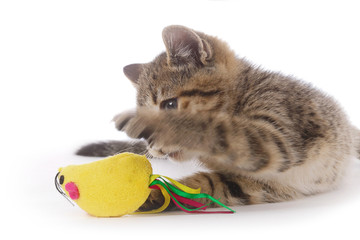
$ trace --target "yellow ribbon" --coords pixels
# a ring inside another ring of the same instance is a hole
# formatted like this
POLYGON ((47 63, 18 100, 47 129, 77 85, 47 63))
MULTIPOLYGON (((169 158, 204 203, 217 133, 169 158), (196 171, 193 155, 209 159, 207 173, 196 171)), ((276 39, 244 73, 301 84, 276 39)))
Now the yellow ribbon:
MULTIPOLYGON (((178 188, 185 192, 192 194, 199 194, 201 190, 200 188, 196 189, 191 188, 184 185, 173 179, 172 178, 156 174, 157 175, 151 175, 150 177, 149 184, 151 183, 158 178, 164 178, 171 182, 173 184, 178 188)), ((135 212, 131 214, 151 214, 158 213, 163 211, 167 208, 170 203, 171 199, 169 194, 166 189, 162 186, 161 185, 157 185, 160 189, 164 197, 164 203, 160 208, 145 212, 135 212)))
POLYGON ((172 178, 160 175, 151 175, 150 179, 150 183, 151 183, 157 178, 164 178, 171 182, 172 183, 178 188, 185 192, 192 194, 199 194, 201 192, 201 188, 195 189, 189 187, 184 185, 173 179, 172 178))

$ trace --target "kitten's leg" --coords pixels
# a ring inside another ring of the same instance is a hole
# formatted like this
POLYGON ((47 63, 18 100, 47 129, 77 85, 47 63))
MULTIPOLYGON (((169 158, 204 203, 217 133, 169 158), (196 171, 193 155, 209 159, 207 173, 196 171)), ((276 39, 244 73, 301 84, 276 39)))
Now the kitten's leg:
POLYGON ((280 172, 285 171, 295 164, 302 164, 302 156, 301 151, 304 151, 300 144, 296 152, 288 139, 294 140, 298 137, 294 131, 287 131, 284 126, 280 131, 276 122, 274 123, 260 119, 250 119, 246 116, 236 117, 223 116, 219 114, 214 115, 202 113, 203 114, 190 114, 169 111, 165 112, 140 111, 132 118, 116 122, 119 130, 124 130, 130 137, 146 139, 149 144, 150 148, 169 155, 170 157, 185 154, 191 154, 195 157, 204 157, 216 159, 211 164, 215 167, 210 166, 204 161, 208 166, 217 171, 224 171, 237 172, 240 170, 254 172, 267 169, 271 171, 280 172))
MULTIPOLYGON (((193 188, 201 188, 201 193, 206 193, 221 201, 223 203, 228 206, 267 203, 280 202, 294 199, 302 197, 302 195, 293 189, 269 182, 265 183, 249 178, 241 176, 233 176, 228 174, 217 172, 201 172, 180 180, 181 183, 193 188)), ((158 208, 163 204, 164 200, 160 190, 153 190, 147 200, 139 210, 142 211, 146 211, 158 208)), ((208 204, 210 200, 206 199, 195 199, 204 204, 208 204)), ((172 203, 167 210, 175 210, 177 207, 172 203)), ((216 204, 212 204, 211 207, 220 207, 216 204)))
POLYGON ((80 148, 76 153, 77 155, 84 156, 105 157, 110 156, 124 152, 130 152, 143 155, 147 152, 147 143, 144 141, 139 140, 135 140, 133 141, 111 141, 94 143, 86 145, 80 148))

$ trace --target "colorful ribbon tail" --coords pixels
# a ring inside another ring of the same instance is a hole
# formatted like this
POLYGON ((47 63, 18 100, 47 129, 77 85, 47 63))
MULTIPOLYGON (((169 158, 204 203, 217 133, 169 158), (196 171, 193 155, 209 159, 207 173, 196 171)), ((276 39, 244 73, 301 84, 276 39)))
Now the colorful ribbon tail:
POLYGON ((165 210, 168 206, 171 199, 176 206, 185 212, 192 213, 235 213, 235 211, 225 205, 218 200, 209 195, 204 193, 200 193, 200 189, 193 189, 178 182, 168 177, 163 176, 159 175, 152 175, 150 178, 150 182, 149 187, 153 189, 160 189, 163 195, 165 200, 163 205, 158 209, 147 212, 136 212, 139 213, 157 213, 165 210), (205 211, 208 206, 214 203, 228 210, 226 211, 205 211), (205 205, 198 202, 194 200, 203 198, 207 199, 209 203, 205 205))
POLYGON ((164 203, 160 208, 149 211, 141 212, 135 212, 131 214, 152 214, 161 212, 165 210, 168 206, 170 202, 170 196, 171 195, 167 194, 167 190, 162 186, 161 186, 155 185, 157 186, 152 186, 149 188, 154 189, 162 190, 161 191, 164 197, 164 203))

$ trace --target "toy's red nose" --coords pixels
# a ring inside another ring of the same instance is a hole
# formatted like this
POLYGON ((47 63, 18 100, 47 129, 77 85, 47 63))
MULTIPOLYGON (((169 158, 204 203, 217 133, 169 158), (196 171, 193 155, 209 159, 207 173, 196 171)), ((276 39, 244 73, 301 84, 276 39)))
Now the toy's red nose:
POLYGON ((65 185, 65 190, 68 191, 69 195, 72 200, 76 200, 78 199, 80 194, 79 195, 79 191, 75 183, 74 182, 70 182, 65 185))

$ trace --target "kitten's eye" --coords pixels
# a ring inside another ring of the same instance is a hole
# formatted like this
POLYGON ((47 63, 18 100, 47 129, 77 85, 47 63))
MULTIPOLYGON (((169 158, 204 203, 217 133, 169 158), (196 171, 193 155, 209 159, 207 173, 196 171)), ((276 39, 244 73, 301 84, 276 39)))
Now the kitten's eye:
POLYGON ((161 109, 169 110, 172 109, 177 109, 178 105, 177 102, 177 98, 174 98, 166 100, 162 102, 161 101, 160 108, 161 109))

